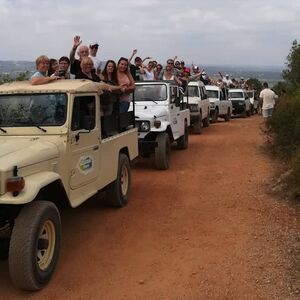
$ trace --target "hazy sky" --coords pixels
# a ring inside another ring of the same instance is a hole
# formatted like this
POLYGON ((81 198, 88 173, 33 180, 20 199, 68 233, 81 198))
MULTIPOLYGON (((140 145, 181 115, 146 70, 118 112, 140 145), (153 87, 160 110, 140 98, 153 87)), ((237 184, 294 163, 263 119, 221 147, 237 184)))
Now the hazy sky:
POLYGON ((63 55, 68 55, 73 43, 73 37, 77 34, 81 36, 84 45, 97 40, 100 45, 98 56, 102 61, 110 58, 117 59, 121 56, 128 57, 133 49, 137 48, 140 57, 151 56, 164 64, 166 59, 175 55, 189 63, 237 65, 284 65, 293 39, 299 39, 300 33, 300 0, 294 0, 225 0, 121 0, 69 0, 0 0, 0 36, 1 40, 0 55, 0 60, 34 60, 39 54, 45 54, 52 58, 58 58, 63 55))

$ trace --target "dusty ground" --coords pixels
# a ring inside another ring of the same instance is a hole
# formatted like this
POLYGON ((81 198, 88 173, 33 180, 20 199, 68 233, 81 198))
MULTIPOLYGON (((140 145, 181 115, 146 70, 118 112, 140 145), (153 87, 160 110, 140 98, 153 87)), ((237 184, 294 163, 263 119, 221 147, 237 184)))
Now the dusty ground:
POLYGON ((132 190, 130 202, 126 208, 118 210, 103 208, 95 198, 77 209, 64 211, 62 215, 63 227, 63 245, 57 269, 51 282, 39 293, 26 293, 15 289, 9 280, 7 261, 0 262, 0 299, 106 299, 110 300, 129 299, 179 299, 193 300, 204 299, 300 299, 300 266, 297 260, 300 256, 300 241, 299 206, 267 192, 278 167, 262 150, 264 140, 259 129, 260 115, 246 119, 234 119, 227 123, 220 121, 206 129, 202 136, 190 135, 189 150, 172 152, 171 170, 165 171, 156 171, 151 160, 141 160, 133 171, 132 190))

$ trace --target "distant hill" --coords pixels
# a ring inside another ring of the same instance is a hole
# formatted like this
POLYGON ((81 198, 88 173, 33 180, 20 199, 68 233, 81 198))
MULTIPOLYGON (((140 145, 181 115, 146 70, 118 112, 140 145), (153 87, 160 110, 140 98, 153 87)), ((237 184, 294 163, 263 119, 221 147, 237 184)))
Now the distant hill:
POLYGON ((35 62, 27 61, 1 61, 0 59, 0 74, 16 74, 18 73, 27 71, 32 72, 35 70, 35 62))

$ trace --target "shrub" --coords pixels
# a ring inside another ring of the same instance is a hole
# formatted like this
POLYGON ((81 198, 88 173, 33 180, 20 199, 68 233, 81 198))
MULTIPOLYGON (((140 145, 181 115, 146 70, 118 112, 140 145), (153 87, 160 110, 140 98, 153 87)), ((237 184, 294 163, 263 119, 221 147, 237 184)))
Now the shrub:
POLYGON ((270 122, 271 127, 273 132, 275 133, 274 138, 274 144, 277 153, 288 157, 292 157, 295 152, 300 145, 300 88, 292 95, 286 95, 281 97, 277 105, 270 122))

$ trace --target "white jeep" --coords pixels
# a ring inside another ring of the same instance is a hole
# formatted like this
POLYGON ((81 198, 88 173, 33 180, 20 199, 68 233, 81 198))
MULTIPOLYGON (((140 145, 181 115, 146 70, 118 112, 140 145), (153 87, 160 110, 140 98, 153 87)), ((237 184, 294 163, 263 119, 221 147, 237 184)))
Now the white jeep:
POLYGON ((179 149, 186 149, 188 146, 188 128, 190 125, 190 112, 183 100, 182 93, 174 81, 144 81, 136 83, 134 98, 135 122, 138 129, 138 133, 139 151, 141 156, 146 157, 153 153, 155 156, 155 164, 157 169, 165 170, 169 168, 170 164, 170 159, 171 143, 176 141, 179 149))
POLYGON ((210 103, 210 110, 211 122, 213 123, 217 122, 218 118, 219 117, 224 118, 225 121, 229 121, 231 116, 232 110, 232 105, 231 101, 228 100, 228 94, 227 89, 221 89, 220 87, 211 85, 206 85, 206 89, 208 94, 208 96, 210 103))
POLYGON ((47 84, 33 86, 28 82, 17 82, 0 85, 0 241, 2 246, 8 244, 8 262, 11 279, 17 287, 27 290, 37 290, 42 288, 50 279, 55 269, 59 254, 61 241, 61 222, 58 208, 63 203, 75 208, 105 187, 108 203, 113 206, 121 207, 127 204, 130 188, 130 163, 138 154, 137 131, 134 125, 134 117, 132 112, 122 114, 118 112, 106 117, 100 117, 100 95, 107 85, 86 80, 62 80, 47 84), (110 124, 106 129, 105 123, 110 124))
POLYGON ((202 81, 192 81, 188 83, 185 93, 184 101, 187 103, 190 110, 191 122, 193 129, 194 133, 199 134, 202 132, 202 127, 208 127, 209 125, 210 111, 210 107, 209 100, 207 96, 207 92, 205 86, 202 81))
POLYGON ((228 97, 232 104, 233 111, 232 112, 233 115, 240 115, 245 118, 247 116, 249 117, 251 113, 250 106, 250 102, 249 97, 246 90, 242 89, 229 89, 228 92, 228 97))

